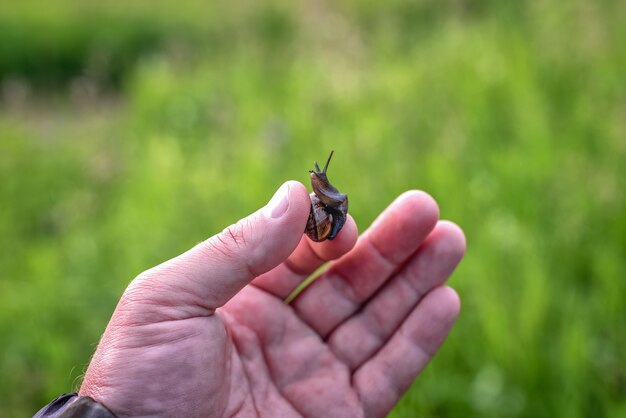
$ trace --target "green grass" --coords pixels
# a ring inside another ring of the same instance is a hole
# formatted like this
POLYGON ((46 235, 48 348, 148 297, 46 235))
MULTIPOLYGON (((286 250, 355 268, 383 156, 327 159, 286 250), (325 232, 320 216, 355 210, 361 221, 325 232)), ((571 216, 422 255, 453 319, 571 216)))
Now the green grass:
POLYGON ((464 300, 462 314, 445 347, 392 413, 396 417, 574 417, 626 417, 626 258, 626 48, 626 6, 618 1, 448 2, 271 2, 205 6, 201 3, 112 2, 86 10, 81 1, 55 0, 45 9, 35 2, 0 7, 1 33, 14 40, 0 48, 0 78, 4 78, 0 125, 0 396, 0 416, 28 416, 58 394, 75 387, 122 290, 135 275, 191 246, 259 207, 286 178, 306 182, 309 166, 335 148, 333 182, 350 196, 351 211, 362 231, 395 196, 409 188, 425 189, 438 200, 443 217, 457 222, 467 232, 468 255, 450 281, 464 300), (82 97, 79 80, 88 80, 100 94, 82 97), (110 58, 104 66, 92 57, 104 49, 110 58))

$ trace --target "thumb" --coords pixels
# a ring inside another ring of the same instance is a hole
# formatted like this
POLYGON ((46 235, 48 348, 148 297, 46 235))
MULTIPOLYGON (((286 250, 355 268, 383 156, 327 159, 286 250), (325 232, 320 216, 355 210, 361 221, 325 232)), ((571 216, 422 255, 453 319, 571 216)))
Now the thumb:
MULTIPOLYGON (((307 191, 301 183, 290 181, 281 186, 266 206, 184 253, 139 275, 129 286, 120 303, 150 322, 166 319, 178 319, 209 314, 224 304, 255 277, 272 269, 281 263, 294 251, 302 236, 310 208, 310 202, 307 191)), ((143 323, 142 318, 134 318, 143 323)))

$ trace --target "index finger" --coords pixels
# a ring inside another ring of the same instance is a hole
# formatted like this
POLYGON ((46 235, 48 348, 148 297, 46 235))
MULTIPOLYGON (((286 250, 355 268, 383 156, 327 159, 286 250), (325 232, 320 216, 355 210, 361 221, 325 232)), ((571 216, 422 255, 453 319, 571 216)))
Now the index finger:
POLYGON ((334 240, 327 240, 323 242, 314 242, 305 235, 303 235, 296 249, 285 261, 275 268, 253 280, 252 284, 282 299, 286 299, 299 285, 320 267, 327 262, 338 258, 353 248, 357 240, 358 233, 356 224, 349 214, 346 223, 334 240))

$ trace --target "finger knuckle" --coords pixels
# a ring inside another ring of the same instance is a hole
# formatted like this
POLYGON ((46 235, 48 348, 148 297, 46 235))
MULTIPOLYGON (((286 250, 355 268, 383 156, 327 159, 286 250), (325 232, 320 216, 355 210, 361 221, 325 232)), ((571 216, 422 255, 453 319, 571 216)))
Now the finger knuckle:
POLYGON ((199 244, 200 248, 205 255, 214 258, 222 258, 231 259, 236 258, 239 251, 249 243, 246 235, 244 226, 240 222, 227 227, 220 233, 199 244))

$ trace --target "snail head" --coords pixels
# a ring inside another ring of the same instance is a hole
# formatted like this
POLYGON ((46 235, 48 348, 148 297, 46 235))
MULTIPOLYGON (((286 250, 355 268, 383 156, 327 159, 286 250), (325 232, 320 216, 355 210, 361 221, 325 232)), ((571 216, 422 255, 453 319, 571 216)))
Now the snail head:
POLYGON ((315 170, 309 170, 313 189, 316 195, 318 190, 326 188, 330 185, 330 183, 327 177, 327 169, 334 152, 334 149, 330 154, 326 162, 323 170, 321 170, 317 162, 314 162, 315 166, 315 170))
POLYGON ((333 158, 333 154, 335 153, 335 150, 332 150, 329 155, 323 170, 321 170, 319 165, 318 165, 316 160, 315 162, 315 170, 309 170, 309 173, 311 173, 311 179, 312 181, 314 177, 319 177, 325 179, 327 182, 326 177, 326 170, 328 170, 328 164, 330 163, 330 159, 333 158))
POLYGON ((346 196, 340 193, 330 182, 327 177, 327 169, 330 161, 333 155, 334 151, 331 151, 330 155, 322 171, 316 161, 315 166, 316 170, 310 170, 311 185, 315 194, 326 204, 334 207, 340 204, 344 200, 346 196))

